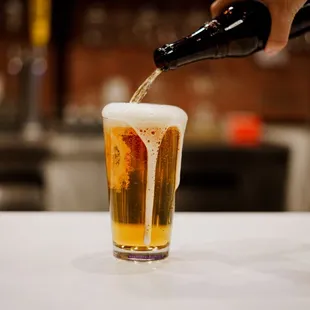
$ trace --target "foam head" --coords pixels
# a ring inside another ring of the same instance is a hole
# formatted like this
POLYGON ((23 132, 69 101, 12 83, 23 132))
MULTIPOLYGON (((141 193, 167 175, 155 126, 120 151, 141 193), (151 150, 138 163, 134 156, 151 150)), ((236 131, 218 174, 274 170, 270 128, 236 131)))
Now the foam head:
POLYGON ((110 103, 103 108, 102 113, 102 117, 109 119, 123 122, 135 128, 156 127, 162 127, 177 126, 180 130, 182 135, 184 134, 187 121, 188 118, 186 113, 181 109, 175 106, 155 104, 139 103, 140 104, 122 103, 110 103))

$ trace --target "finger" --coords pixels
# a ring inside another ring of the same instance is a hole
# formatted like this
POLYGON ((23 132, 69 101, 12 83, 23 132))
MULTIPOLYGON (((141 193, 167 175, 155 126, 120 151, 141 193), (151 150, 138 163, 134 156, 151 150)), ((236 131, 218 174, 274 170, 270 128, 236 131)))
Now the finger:
POLYGON ((282 50, 287 44, 292 23, 294 18, 294 14, 288 10, 281 10, 277 7, 271 7, 270 10, 272 21, 271 30, 265 49, 266 52, 270 54, 274 54, 282 50))

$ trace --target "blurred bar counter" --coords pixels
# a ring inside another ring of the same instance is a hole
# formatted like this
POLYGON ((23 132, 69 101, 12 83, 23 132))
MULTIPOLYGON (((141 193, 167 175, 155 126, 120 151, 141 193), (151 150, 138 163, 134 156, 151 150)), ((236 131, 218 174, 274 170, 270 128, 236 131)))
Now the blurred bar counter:
POLYGON ((107 209, 103 205, 106 200, 101 194, 106 192, 106 178, 105 173, 102 136, 97 136, 48 133, 42 135, 40 140, 28 141, 16 134, 1 134, 0 139, 0 210, 35 211, 39 210, 60 211, 93 211, 107 209), (60 205, 64 208, 58 209, 60 205))
MULTIPOLYGON (((99 211, 108 210, 108 196, 105 170, 104 151, 104 145, 102 136, 90 134, 68 134, 51 132, 46 134, 40 142, 27 142, 16 136, 0 136, 0 210, 32 211, 36 210, 49 211, 99 211)), ((287 147, 267 144, 254 147, 231 146, 222 144, 206 144, 199 147, 185 143, 182 166, 181 185, 177 192, 176 211, 257 211, 286 211, 286 191, 289 161, 289 151, 287 147)))

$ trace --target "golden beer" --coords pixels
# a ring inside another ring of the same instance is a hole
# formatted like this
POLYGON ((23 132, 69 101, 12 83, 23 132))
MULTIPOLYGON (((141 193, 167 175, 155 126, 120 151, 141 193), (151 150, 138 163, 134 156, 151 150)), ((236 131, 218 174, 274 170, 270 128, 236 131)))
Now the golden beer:
MULTIPOLYGON (((129 113, 127 121, 121 115, 118 120, 113 112, 113 118, 106 117, 107 111, 103 110, 106 164, 108 183, 110 211, 112 222, 112 233, 115 257, 128 260, 155 260, 162 259, 168 256, 174 207, 175 195, 179 180, 180 163, 184 131, 187 118, 185 112, 177 108, 173 107, 183 112, 181 121, 174 121, 175 115, 168 115, 164 120, 159 118, 166 108, 162 108, 161 112, 156 115, 158 105, 139 104, 129 113), (151 118, 148 122, 140 111, 149 106, 155 111, 151 118)), ((171 112, 171 107, 167 107, 167 113, 171 112)), ((128 103, 123 105, 134 106, 128 103)))

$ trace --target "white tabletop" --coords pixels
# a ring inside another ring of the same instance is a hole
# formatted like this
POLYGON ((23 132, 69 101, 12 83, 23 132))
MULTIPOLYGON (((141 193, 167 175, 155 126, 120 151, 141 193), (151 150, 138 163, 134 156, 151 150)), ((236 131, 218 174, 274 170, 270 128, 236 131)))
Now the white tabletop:
POLYGON ((112 257, 110 226, 108 214, 94 213, 35 213, 23 214, 1 213, 0 218, 0 310, 28 309, 37 310, 54 310, 157 309, 210 309, 249 310, 253 309, 268 310, 279 309, 310 310, 310 214, 177 214, 175 218, 172 249, 170 258, 162 262, 150 263, 137 263, 118 261, 112 257))

